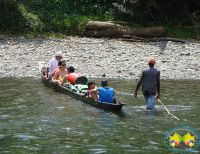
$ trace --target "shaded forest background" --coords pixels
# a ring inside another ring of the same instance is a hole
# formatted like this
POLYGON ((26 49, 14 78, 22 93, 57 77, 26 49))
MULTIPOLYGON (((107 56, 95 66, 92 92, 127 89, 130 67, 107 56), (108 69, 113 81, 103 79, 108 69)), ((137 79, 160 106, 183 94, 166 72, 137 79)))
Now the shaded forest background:
POLYGON ((108 21, 108 20, 117 21, 125 21, 134 26, 154 26, 160 25, 165 26, 168 33, 168 36, 186 38, 200 38, 200 1, 198 0, 124 0, 0 0, 0 31, 2 32, 6 31, 13 32, 23 32, 43 33, 50 32, 61 33, 69 35, 82 35, 84 31, 84 27, 87 22, 91 20, 108 21))

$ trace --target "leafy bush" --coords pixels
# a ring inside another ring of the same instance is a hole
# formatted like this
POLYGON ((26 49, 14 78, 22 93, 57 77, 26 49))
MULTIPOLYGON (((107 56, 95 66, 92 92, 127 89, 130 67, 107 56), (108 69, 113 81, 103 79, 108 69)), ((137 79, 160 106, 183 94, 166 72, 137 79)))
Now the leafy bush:
POLYGON ((0 0, 0 30, 21 31, 27 31, 43 33, 51 32, 55 32, 73 35, 80 35, 83 33, 85 24, 90 20, 101 20, 99 21, 116 20, 127 21, 130 23, 134 23, 138 25, 167 25, 171 25, 170 27, 171 33, 173 25, 184 26, 182 27, 188 26, 193 27, 196 37, 200 37, 200 12, 199 14, 200 6, 200 0, 181 0, 177 1, 173 0, 117 0, 52 0, 0 0))
POLYGON ((42 30, 45 32, 59 32, 69 34, 82 34, 84 30, 84 27, 87 21, 92 20, 112 20, 113 18, 113 11, 111 8, 112 4, 112 0, 108 3, 106 3, 106 0, 56 0, 58 1, 52 0, 38 0, 37 3, 33 0, 23 2, 23 5, 26 6, 27 10, 32 13, 37 14, 38 20, 39 18, 41 22, 35 22, 38 23, 43 23, 42 30))
POLYGON ((21 15, 19 10, 18 9, 18 2, 14 0, 1 0, 0 3, 0 26, 1 30, 8 30, 6 29, 15 30, 20 30, 19 27, 21 27, 24 23, 23 17, 21 15))
POLYGON ((38 16, 38 15, 32 13, 27 11, 27 10, 24 6, 23 4, 19 5, 18 4, 18 9, 20 12, 22 16, 25 21, 25 25, 23 26, 27 29, 25 30, 31 30, 36 32, 44 30, 43 29, 44 25, 38 16))

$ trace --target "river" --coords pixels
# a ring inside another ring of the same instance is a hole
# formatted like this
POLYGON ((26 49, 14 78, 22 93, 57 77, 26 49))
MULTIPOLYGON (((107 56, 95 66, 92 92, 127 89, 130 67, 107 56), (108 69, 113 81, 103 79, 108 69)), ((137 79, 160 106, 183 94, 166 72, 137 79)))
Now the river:
POLYGON ((92 154, 108 153, 119 154, 123 153, 154 154, 152 153, 161 154, 170 153, 164 144, 164 136, 165 132, 180 125, 186 125, 193 128, 200 133, 199 113, 200 107, 200 80, 161 80, 161 98, 163 102, 173 114, 180 118, 180 122, 171 117, 160 104, 157 104, 155 112, 145 112, 144 100, 141 93, 137 99, 130 95, 135 86, 136 82, 131 80, 112 80, 108 82, 116 89, 118 98, 128 104, 123 109, 122 114, 116 114, 104 111, 83 103, 63 94, 58 93, 53 90, 46 87, 42 84, 39 79, 29 78, 0 78, 0 153, 15 153, 25 154, 30 153, 53 154, 91 153, 92 154))

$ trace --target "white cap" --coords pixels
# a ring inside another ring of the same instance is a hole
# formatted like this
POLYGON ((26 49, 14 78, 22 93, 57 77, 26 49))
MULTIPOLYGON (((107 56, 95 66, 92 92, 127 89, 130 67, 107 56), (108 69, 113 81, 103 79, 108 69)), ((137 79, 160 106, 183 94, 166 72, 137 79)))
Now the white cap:
POLYGON ((59 56, 62 57, 63 55, 64 54, 60 51, 56 52, 55 56, 59 56))

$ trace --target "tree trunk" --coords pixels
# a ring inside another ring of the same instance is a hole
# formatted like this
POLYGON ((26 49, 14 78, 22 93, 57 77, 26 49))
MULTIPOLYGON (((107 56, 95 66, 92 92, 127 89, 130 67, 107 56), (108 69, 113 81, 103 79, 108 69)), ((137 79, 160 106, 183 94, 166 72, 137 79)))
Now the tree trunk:
POLYGON ((164 27, 159 26, 149 27, 137 27, 137 28, 129 26, 124 26, 122 25, 109 22, 105 22, 93 21, 92 22, 88 22, 88 24, 86 24, 86 29, 85 33, 87 36, 94 37, 130 37, 130 38, 135 36, 144 37, 160 37, 165 35, 165 31, 164 27))
POLYGON ((103 30, 115 28, 122 26, 120 24, 116 24, 111 22, 107 22, 93 21, 89 21, 86 25, 86 30, 103 30))

